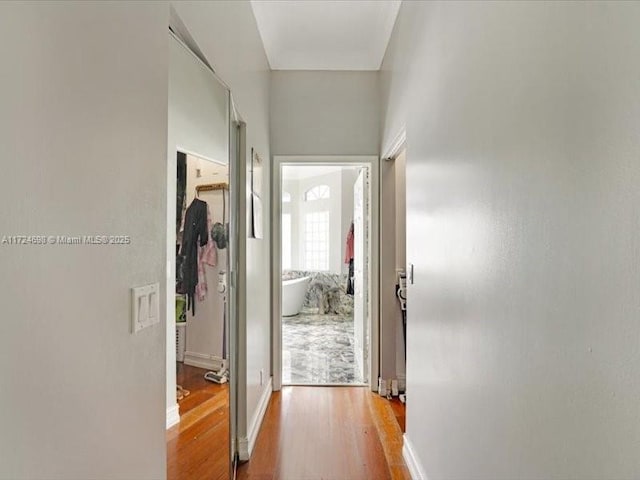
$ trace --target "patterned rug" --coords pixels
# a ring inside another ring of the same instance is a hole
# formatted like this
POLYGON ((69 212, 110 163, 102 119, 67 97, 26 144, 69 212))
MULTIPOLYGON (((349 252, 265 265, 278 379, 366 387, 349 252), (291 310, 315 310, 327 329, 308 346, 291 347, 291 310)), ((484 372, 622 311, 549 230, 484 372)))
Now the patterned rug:
POLYGON ((294 317, 283 317, 283 384, 363 384, 362 374, 357 367, 354 355, 354 330, 353 319, 351 315, 322 315, 304 312, 294 317))

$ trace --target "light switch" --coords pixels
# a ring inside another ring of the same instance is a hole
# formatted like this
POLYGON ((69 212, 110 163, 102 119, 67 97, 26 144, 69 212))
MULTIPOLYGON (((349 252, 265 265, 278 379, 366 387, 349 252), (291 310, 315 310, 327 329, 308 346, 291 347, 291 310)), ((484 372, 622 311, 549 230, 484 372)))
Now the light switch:
POLYGON ((159 323, 159 311, 158 313, 159 306, 157 289, 150 292, 148 297, 149 301, 149 326, 154 324, 159 323))
POLYGON ((159 323, 159 283, 132 288, 132 333, 136 333, 146 327, 159 323))

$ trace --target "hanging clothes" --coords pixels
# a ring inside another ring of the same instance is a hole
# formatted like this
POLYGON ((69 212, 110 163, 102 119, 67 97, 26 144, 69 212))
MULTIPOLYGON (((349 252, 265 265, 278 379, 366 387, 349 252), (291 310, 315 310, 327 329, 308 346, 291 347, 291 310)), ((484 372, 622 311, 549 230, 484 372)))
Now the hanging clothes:
POLYGON ((349 231, 347 235, 345 252, 345 256, 344 263, 348 265, 352 259, 353 261, 354 255, 354 224, 352 221, 351 223, 349 231))
POLYGON ((345 256, 345 263, 349 265, 349 268, 347 280, 346 294, 350 295, 354 295, 354 237, 355 239, 354 230, 354 224, 352 221, 347 237, 346 241, 345 256))
POLYGON ((198 283, 198 247, 205 247, 209 241, 209 235, 207 226, 208 208, 207 203, 197 198, 195 198, 186 211, 181 251, 183 258, 183 288, 184 292, 187 296, 187 309, 191 308, 193 314, 195 315, 195 301, 196 287, 198 283))
POLYGON ((354 261, 352 258, 349 262, 349 268, 347 282, 346 294, 349 295, 354 295, 354 261))
POLYGON ((222 190, 222 202, 223 206, 222 223, 216 222, 210 230, 210 234, 218 249, 224 249, 227 247, 228 239, 229 227, 227 222, 226 224, 226 190, 222 190))
POLYGON ((181 226, 185 205, 186 188, 187 178, 187 165, 186 154, 179 152, 177 154, 177 177, 176 200, 176 236, 180 233, 181 226))
MULTIPOLYGON (((215 267, 217 263, 217 252, 215 247, 215 243, 210 235, 208 235, 208 240, 205 246, 198 246, 198 281, 195 293, 199 301, 204 301, 207 291, 207 282, 206 278, 205 265, 215 267)), ((207 203, 207 232, 211 232, 212 220, 210 210, 207 203)))
POLYGON ((186 191, 187 169, 186 154, 179 152, 177 154, 177 177, 176 200, 176 263, 175 267, 176 271, 176 276, 175 293, 184 293, 183 278, 183 272, 184 258, 180 253, 182 241, 182 233, 184 221, 184 216, 186 209, 186 200, 185 202, 186 191))

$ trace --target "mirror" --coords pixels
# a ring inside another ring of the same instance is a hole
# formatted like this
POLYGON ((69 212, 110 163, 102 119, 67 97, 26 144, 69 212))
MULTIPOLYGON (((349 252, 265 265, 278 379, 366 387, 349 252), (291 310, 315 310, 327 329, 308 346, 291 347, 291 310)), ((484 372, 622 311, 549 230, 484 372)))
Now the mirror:
POLYGON ((230 93, 209 68, 170 32, 168 127, 168 226, 167 261, 169 272, 167 286, 167 479, 216 478, 231 478, 232 467, 230 389, 233 379, 231 368, 230 319, 232 314, 228 282, 230 265, 229 230, 233 182, 229 176, 230 93))

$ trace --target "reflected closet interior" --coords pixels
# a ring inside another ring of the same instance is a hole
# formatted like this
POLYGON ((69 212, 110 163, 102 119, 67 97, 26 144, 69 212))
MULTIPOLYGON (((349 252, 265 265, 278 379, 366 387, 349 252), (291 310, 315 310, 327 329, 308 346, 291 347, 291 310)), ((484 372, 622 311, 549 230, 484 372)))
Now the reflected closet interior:
POLYGON ((226 316, 228 296, 227 279, 229 228, 229 165, 178 152, 177 158, 176 213, 176 281, 175 288, 177 400, 181 419, 180 424, 168 431, 169 462, 168 478, 188 478, 194 474, 193 469, 208 465, 207 471, 228 471, 229 451, 229 328, 226 316), (198 448, 197 442, 206 442, 205 449, 198 448))

